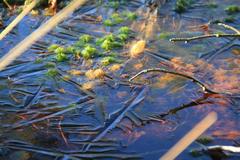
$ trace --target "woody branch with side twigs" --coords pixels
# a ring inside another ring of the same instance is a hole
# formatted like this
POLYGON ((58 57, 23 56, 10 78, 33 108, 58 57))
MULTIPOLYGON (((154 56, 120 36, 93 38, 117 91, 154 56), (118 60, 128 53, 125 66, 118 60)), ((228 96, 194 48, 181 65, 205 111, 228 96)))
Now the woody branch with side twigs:
POLYGON ((129 79, 130 83, 131 82, 135 79, 144 74, 150 73, 151 72, 155 72, 166 73, 178 76, 183 77, 190 80, 195 83, 202 88, 202 90, 206 93, 217 94, 221 94, 232 97, 237 97, 239 98, 240 96, 239 95, 235 95, 231 93, 227 92, 219 92, 212 89, 206 84, 202 82, 196 78, 192 76, 186 74, 173 71, 168 70, 161 68, 149 68, 151 69, 146 69, 139 72, 129 79))
POLYGON ((222 26, 227 29, 230 30, 234 31, 236 33, 232 34, 228 34, 222 33, 224 34, 220 34, 214 33, 216 34, 210 34, 198 36, 191 37, 185 38, 172 38, 168 41, 175 42, 180 41, 184 41, 186 43, 190 42, 190 41, 203 39, 210 38, 214 38, 212 37, 219 38, 240 38, 240 31, 237 29, 233 27, 226 24, 220 23, 219 23, 216 25, 222 26))

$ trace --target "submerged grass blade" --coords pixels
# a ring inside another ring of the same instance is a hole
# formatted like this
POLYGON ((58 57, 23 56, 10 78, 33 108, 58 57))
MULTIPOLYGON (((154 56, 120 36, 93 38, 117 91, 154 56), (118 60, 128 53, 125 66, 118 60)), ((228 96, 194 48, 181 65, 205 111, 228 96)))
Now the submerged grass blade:
MULTIPOLYGON (((128 112, 134 107, 143 101, 145 97, 146 89, 143 89, 133 100, 130 104, 126 106, 122 109, 121 109, 119 113, 115 113, 118 115, 114 115, 112 119, 112 116, 108 122, 106 122, 106 126, 91 140, 92 143, 101 140, 106 134, 117 126, 123 119, 126 115, 127 111, 128 112)), ((85 152, 89 150, 91 146, 91 144, 89 144, 85 146, 84 147, 83 149, 85 152)))
POLYGON ((13 125, 12 128, 13 129, 15 129, 21 127, 30 125, 34 123, 40 122, 54 117, 58 116, 70 111, 78 108, 82 108, 82 106, 84 106, 88 101, 83 103, 79 106, 80 105, 71 105, 62 110, 51 114, 43 117, 41 118, 36 119, 21 123, 13 125))

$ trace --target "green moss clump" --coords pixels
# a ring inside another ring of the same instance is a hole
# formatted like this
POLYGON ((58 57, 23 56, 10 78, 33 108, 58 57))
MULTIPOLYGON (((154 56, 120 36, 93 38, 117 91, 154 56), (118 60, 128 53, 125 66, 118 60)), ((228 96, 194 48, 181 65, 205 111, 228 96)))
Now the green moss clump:
POLYGON ((105 50, 105 51, 109 51, 113 49, 114 48, 122 47, 124 45, 122 43, 118 42, 114 41, 116 42, 112 42, 108 40, 106 40, 102 43, 101 48, 105 50))
POLYGON ((89 34, 85 34, 83 35, 78 39, 84 43, 88 43, 92 40, 92 36, 88 35, 89 34))
POLYGON ((96 43, 97 46, 99 46, 103 43, 105 39, 103 38, 97 38, 95 43, 96 43))
POLYGON ((80 41, 78 41, 73 45, 76 47, 83 47, 87 44, 85 42, 78 40, 80 41))
POLYGON ((233 14, 240 12, 240 7, 236 5, 230 5, 232 6, 227 6, 229 7, 225 8, 226 13, 230 15, 233 14))
POLYGON ((57 65, 53 62, 47 62, 45 65, 46 68, 55 68, 56 66, 57 65))
POLYGON ((196 141, 200 143, 205 145, 211 143, 213 140, 214 139, 210 136, 200 136, 196 141))
POLYGON ((106 41, 105 39, 101 45, 101 48, 107 51, 108 51, 112 50, 113 46, 111 41, 106 39, 106 41))
POLYGON ((116 58, 111 56, 107 56, 109 57, 105 57, 101 60, 101 64, 105 66, 109 65, 109 64, 117 62, 116 58))
POLYGON ((218 7, 217 3, 211 2, 213 3, 209 3, 207 4, 208 8, 217 8, 218 7))
POLYGON ((74 44, 74 46, 79 47, 83 47, 87 45, 88 43, 92 41, 93 37, 89 35, 85 34, 81 36, 80 36, 78 41, 74 44))
POLYGON ((120 4, 120 2, 118 1, 110 1, 108 4, 108 6, 115 9, 119 8, 120 4))
POLYGON ((115 25, 118 24, 122 23, 124 20, 118 13, 113 13, 111 16, 111 18, 113 22, 115 25))
POLYGON ((52 44, 52 45, 48 47, 48 52, 54 52, 57 48, 61 47, 60 46, 56 44, 52 44))
POLYGON ((117 38, 121 39, 120 40, 120 41, 125 42, 129 37, 129 35, 127 34, 122 33, 122 34, 117 35, 117 38))
POLYGON ((224 18, 224 22, 230 23, 234 23, 235 22, 235 18, 233 16, 229 16, 229 17, 224 18))
POLYGON ((68 60, 68 58, 66 54, 64 53, 59 53, 57 54, 56 54, 55 58, 58 62, 62 62, 68 60))
POLYGON ((159 39, 169 39, 171 35, 172 37, 173 33, 171 32, 164 32, 159 34, 159 39))
POLYGON ((109 34, 111 35, 108 35, 99 40, 99 43, 102 42, 100 45, 102 46, 100 47, 106 51, 109 51, 113 49, 114 48, 122 47, 124 45, 120 42, 118 42, 113 34, 109 34))
POLYGON ((54 52, 56 54, 65 53, 65 48, 61 47, 59 47, 55 49, 54 52))
POLYGON ((120 32, 118 33, 129 34, 131 30, 129 27, 125 26, 124 26, 120 28, 119 29, 118 31, 120 32))
POLYGON ((43 59, 41 58, 36 58, 34 63, 37 64, 39 64, 43 62, 43 59))
POLYGON ((58 73, 59 72, 55 69, 48 69, 47 73, 46 71, 46 76, 51 77, 56 77, 58 73))
POLYGON ((115 25, 112 20, 108 19, 106 20, 102 23, 106 26, 114 26, 115 25))
POLYGON ((107 19, 102 23, 106 26, 112 26, 117 25, 123 22, 124 22, 124 20, 121 16, 121 15, 117 13, 113 13, 110 18, 111 19, 107 19))
POLYGON ((201 152, 200 152, 197 150, 192 150, 188 153, 192 154, 190 155, 194 157, 198 157, 202 156, 201 152))
POLYGON ((192 2, 191 0, 177 0, 175 7, 175 11, 178 13, 183 13, 184 12, 191 6, 192 2))
POLYGON ((108 34, 110 35, 107 35, 101 38, 98 38, 96 41, 96 45, 100 45, 99 46, 106 40, 111 41, 111 42, 115 41, 115 36, 112 34, 108 34))
POLYGON ((112 20, 119 23, 123 22, 123 19, 119 13, 114 13, 111 15, 111 19, 114 19, 112 20))
POLYGON ((105 41, 106 40, 115 41, 115 36, 113 34, 109 34, 109 35, 104 36, 105 41))
POLYGON ((65 49, 65 53, 68 54, 74 54, 76 52, 76 48, 73 46, 69 46, 65 49))
POLYGON ((125 12, 124 11, 123 16, 127 18, 127 20, 133 21, 137 19, 138 17, 136 13, 135 12, 131 12, 127 11, 129 12, 125 12))
POLYGON ((81 55, 84 57, 82 58, 89 59, 95 57, 97 53, 97 49, 91 46, 92 45, 88 45, 82 50, 81 55))

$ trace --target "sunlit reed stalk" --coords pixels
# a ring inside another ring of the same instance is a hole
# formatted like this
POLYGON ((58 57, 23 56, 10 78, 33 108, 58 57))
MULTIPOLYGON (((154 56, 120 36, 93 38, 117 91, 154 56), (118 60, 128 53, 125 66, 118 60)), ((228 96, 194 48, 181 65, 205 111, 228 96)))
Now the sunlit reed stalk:
POLYGON ((18 44, 5 55, 0 59, 0 71, 2 70, 13 61, 22 54, 33 44, 38 40, 48 33, 49 31, 55 27, 62 21, 67 18, 69 14, 70 14, 75 10, 85 3, 88 0, 73 0, 70 4, 54 16, 36 30, 22 41, 18 44))
POLYGON ((40 0, 33 0, 30 4, 25 6, 23 10, 10 24, 1 32, 0 36, 0 40, 2 40, 15 26, 29 13, 36 5, 39 1, 40 0))
POLYGON ((204 132, 211 126, 215 123, 217 119, 217 115, 215 112, 211 112, 190 131, 179 141, 165 154, 158 160, 173 160, 181 153, 194 141, 204 132))

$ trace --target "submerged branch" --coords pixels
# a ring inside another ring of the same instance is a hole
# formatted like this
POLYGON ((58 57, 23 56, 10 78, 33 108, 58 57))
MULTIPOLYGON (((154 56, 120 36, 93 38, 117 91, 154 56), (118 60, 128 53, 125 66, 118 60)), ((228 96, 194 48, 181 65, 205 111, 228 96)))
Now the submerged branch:
POLYGON ((237 29, 229 25, 222 23, 218 23, 219 26, 222 26, 226 28, 227 29, 229 29, 235 32, 239 35, 240 35, 240 31, 237 29))
POLYGON ((188 79, 195 83, 202 88, 203 91, 208 93, 215 94, 222 94, 235 97, 236 96, 232 96, 234 95, 230 93, 220 92, 214 91, 214 90, 210 88, 205 84, 196 78, 185 74, 173 71, 171 71, 161 68, 153 68, 149 69, 146 69, 141 71, 129 79, 129 81, 132 81, 138 77, 144 74, 151 72, 158 72, 167 73, 183 77, 188 79))
POLYGON ((174 42, 181 41, 185 41, 183 42, 188 43, 190 41, 202 39, 216 37, 214 38, 227 37, 240 38, 240 34, 211 34, 207 35, 195 36, 194 37, 186 38, 172 38, 168 41, 174 42))
POLYGON ((190 41, 203 39, 208 38, 219 38, 223 37, 228 38, 226 37, 232 38, 230 37, 235 38, 240 38, 240 31, 237 29, 233 27, 226 24, 220 23, 219 23, 216 25, 222 26, 227 29, 231 30, 235 32, 235 34, 224 34, 226 33, 220 34, 212 34, 197 36, 186 38, 172 38, 168 41, 174 42, 181 41, 185 41, 183 42, 188 43, 190 41))

